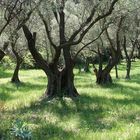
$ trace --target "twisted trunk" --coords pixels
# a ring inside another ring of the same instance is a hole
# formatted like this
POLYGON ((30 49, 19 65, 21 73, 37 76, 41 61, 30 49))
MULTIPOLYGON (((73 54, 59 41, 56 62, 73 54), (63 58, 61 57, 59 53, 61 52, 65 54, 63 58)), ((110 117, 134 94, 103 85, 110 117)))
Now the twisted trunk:
POLYGON ((74 85, 74 75, 72 71, 70 72, 65 69, 65 68, 61 71, 57 71, 56 73, 52 73, 48 75, 47 74, 48 79, 48 83, 46 93, 45 91, 45 96, 50 98, 59 97, 63 97, 65 96, 73 98, 73 97, 77 97, 78 95, 78 93, 74 85))
POLYGON ((48 80, 47 90, 45 91, 45 95, 43 96, 50 98, 67 96, 72 98, 78 96, 78 93, 74 85, 74 76, 73 72, 74 64, 71 59, 70 54, 70 52, 68 48, 65 48, 63 51, 64 56, 65 60, 65 68, 61 69, 58 68, 58 62, 60 57, 61 51, 62 50, 57 49, 55 56, 52 62, 53 63, 47 63, 47 61, 45 61, 41 55, 37 50, 35 46, 36 39, 35 34, 36 33, 32 34, 29 30, 28 27, 24 25, 23 28, 24 33, 26 38, 28 42, 28 47, 30 51, 38 66, 46 73, 48 80))
MULTIPOLYGON (((74 85, 74 75, 73 73, 74 63, 71 57, 70 50, 70 46, 64 47, 62 47, 63 51, 63 54, 65 63, 65 67, 61 70, 59 70, 57 66, 59 61, 60 56, 60 52, 58 55, 58 51, 56 51, 55 58, 53 62, 53 66, 48 68, 50 68, 50 73, 47 73, 48 79, 48 83, 47 90, 45 94, 46 95, 49 97, 53 97, 57 96, 61 97, 66 96, 73 98, 78 96, 78 93, 74 85)), ((63 8, 64 4, 63 2, 61 9, 60 13, 59 11, 60 21, 59 27, 60 41, 60 49, 62 45, 66 43, 65 34, 65 19, 64 6, 63 8)))
POLYGON ((112 82, 112 78, 110 74, 111 69, 115 66, 112 64, 108 64, 104 69, 100 69, 97 71, 96 78, 96 83, 99 84, 111 84, 112 82))
POLYGON ((23 60, 19 55, 14 49, 13 47, 12 50, 16 58, 16 66, 11 80, 12 83, 20 83, 19 76, 20 65, 22 64, 23 60))
POLYGON ((99 46, 98 48, 99 62, 99 69, 95 69, 97 68, 94 66, 94 70, 96 77, 96 83, 100 85, 104 84, 108 84, 112 83, 112 78, 110 74, 110 72, 115 65, 117 60, 117 59, 115 56, 113 60, 111 56, 109 59, 109 61, 106 67, 103 69, 103 57, 102 59, 103 56, 101 52, 100 51, 99 46))
POLYGON ((101 85, 102 84, 108 84, 112 83, 112 78, 110 74, 111 73, 107 73, 103 71, 102 73, 98 73, 98 74, 97 78, 96 83, 101 85))
POLYGON ((116 32, 116 46, 115 46, 113 41, 112 43, 112 38, 111 40, 109 33, 107 29, 105 30, 106 32, 105 31, 108 40, 110 44, 110 56, 109 61, 107 65, 103 70, 102 67, 102 57, 100 52, 98 48, 99 59, 100 58, 99 66, 99 70, 98 70, 96 75, 97 79, 97 84, 103 84, 112 83, 112 78, 110 74, 111 70, 118 64, 121 58, 121 51, 120 47, 121 49, 120 36, 121 28, 123 21, 123 17, 121 17, 119 22, 118 24, 118 28, 116 32))

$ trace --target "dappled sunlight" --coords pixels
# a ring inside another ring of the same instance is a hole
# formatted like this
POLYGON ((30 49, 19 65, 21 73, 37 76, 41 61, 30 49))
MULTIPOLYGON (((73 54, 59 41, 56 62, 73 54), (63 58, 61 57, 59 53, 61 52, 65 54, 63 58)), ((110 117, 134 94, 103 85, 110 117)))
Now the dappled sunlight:
POLYGON ((32 130, 33 131, 33 135, 36 140, 41 139, 57 139, 58 137, 61 139, 90 139, 103 139, 106 137, 111 140, 121 135, 122 139, 131 138, 131 134, 133 134, 132 137, 136 137, 139 132, 140 113, 140 100, 139 71, 136 70, 132 76, 131 80, 120 79, 116 80, 113 85, 108 85, 100 86, 95 83, 95 76, 91 73, 85 74, 87 73, 76 74, 75 79, 75 83, 79 93, 80 93, 80 97, 76 100, 72 100, 68 98, 59 99, 54 99, 50 101, 44 101, 40 102, 40 98, 45 92, 47 83, 47 79, 43 72, 37 70, 37 75, 35 70, 24 71, 22 69, 21 74, 22 83, 18 85, 9 82, 10 77, 2 77, 0 85, 0 108, 3 113, 0 116, 2 121, 0 125, 3 126, 8 123, 8 125, 4 127, 8 128, 12 121, 18 118, 27 122, 32 130))

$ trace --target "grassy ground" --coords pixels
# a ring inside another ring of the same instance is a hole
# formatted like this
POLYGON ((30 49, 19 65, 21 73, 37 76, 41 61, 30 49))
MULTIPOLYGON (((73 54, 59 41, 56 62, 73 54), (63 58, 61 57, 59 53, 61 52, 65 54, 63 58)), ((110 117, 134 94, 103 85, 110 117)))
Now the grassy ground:
POLYGON ((12 137, 9 137, 9 128, 11 128, 12 122, 18 118, 22 120, 27 123, 29 127, 32 132, 32 139, 35 140, 102 140, 140 140, 140 61, 133 63, 132 74, 132 80, 125 80, 125 65, 123 64, 119 66, 120 79, 116 80, 115 79, 114 71, 112 71, 112 75, 114 80, 114 84, 110 86, 106 86, 102 87, 95 84, 95 77, 92 73, 84 74, 86 73, 77 74, 77 71, 75 70, 76 75, 75 79, 75 83, 81 96, 78 101, 73 101, 67 98, 60 100, 56 99, 49 102, 45 102, 41 104, 38 101, 44 92, 46 88, 47 80, 43 72, 39 70, 27 70, 29 71, 22 70, 20 73, 21 81, 24 82, 20 85, 15 85, 10 83, 10 79, 12 72, 11 70, 4 70, 0 69, 0 135, 5 136, 4 140, 12 140, 12 137))

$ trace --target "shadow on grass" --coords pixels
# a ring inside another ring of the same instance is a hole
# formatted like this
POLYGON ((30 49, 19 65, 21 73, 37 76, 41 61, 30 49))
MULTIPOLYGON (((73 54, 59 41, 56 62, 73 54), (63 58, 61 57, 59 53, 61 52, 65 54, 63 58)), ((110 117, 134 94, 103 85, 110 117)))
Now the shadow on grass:
MULTIPOLYGON (((124 63, 120 63, 118 67, 119 72, 120 71, 122 71, 126 70, 126 63, 122 62, 124 63)), ((132 61, 132 66, 131 70, 133 70, 140 67, 138 63, 140 62, 138 61, 134 61, 133 63, 132 61), (134 67, 133 68, 133 66, 134 66, 134 67)))
MULTIPOLYGON (((90 96, 85 93, 79 97, 79 99, 74 101, 70 101, 70 105, 67 100, 63 99, 59 100, 55 99, 51 101, 36 102, 34 103, 29 107, 25 107, 18 109, 13 112, 6 112, 9 113, 14 114, 18 114, 18 116, 24 116, 24 114, 28 114, 32 115, 33 114, 38 115, 38 114, 42 115, 44 112, 51 113, 58 118, 60 119, 58 120, 64 122, 67 118, 67 122, 70 118, 78 118, 78 128, 81 129, 89 130, 94 131, 98 131, 111 130, 111 129, 116 127, 118 120, 118 122, 122 120, 128 123, 136 121, 136 116, 140 116, 140 113, 136 112, 135 113, 130 111, 130 113, 126 113, 125 110, 119 116, 116 120, 110 121, 104 121, 107 115, 108 111, 116 110, 120 107, 125 106, 125 107, 129 106, 134 105, 140 106, 140 87, 131 85, 132 82, 132 84, 135 83, 140 84, 140 79, 139 81, 140 74, 136 74, 138 75, 132 75, 132 79, 130 80, 126 80, 126 82, 131 83, 129 84, 122 84, 118 82, 112 85, 109 85, 100 87, 100 88, 107 89, 111 90, 111 93, 119 95, 119 94, 124 95, 126 95, 126 98, 116 98, 110 97, 110 98, 94 95, 94 88, 93 91, 93 96, 90 96)), ((51 123, 47 123, 43 120, 40 117, 37 121, 37 123, 42 126, 35 129, 34 132, 34 137, 37 139, 69 139, 69 138, 73 139, 75 138, 74 134, 76 133, 71 130, 66 130, 61 126, 57 124, 57 121, 55 124, 51 123)), ((34 90, 40 90, 43 88, 45 89, 46 85, 41 84, 41 85, 29 83, 22 83, 22 84, 17 87, 19 88, 12 87, 8 89, 7 89, 6 85, 2 88, 6 89, 5 94, 6 92, 8 93, 12 91, 18 90, 24 93, 27 92, 34 90)), ((85 88, 96 86, 96 88, 98 88, 93 81, 93 85, 86 83, 81 84, 77 83, 77 87, 81 87, 87 89, 85 88)), ((3 99, 9 99, 12 97, 5 97, 9 95, 6 95, 3 99)), ((34 123, 36 123, 36 120, 30 120, 34 123)), ((79 76, 77 80, 81 79, 79 76)), ((43 78, 45 77, 40 77, 43 78)), ((29 119, 28 117, 27 120, 29 119)))
MULTIPOLYGON (((138 112, 134 113, 129 113, 123 112, 117 119, 117 120, 112 121, 104 121, 104 117, 105 118, 108 111, 110 111, 110 107, 109 110, 106 106, 112 107, 111 110, 115 109, 120 106, 125 106, 133 104, 139 105, 140 107, 140 99, 136 98, 135 100, 131 99, 119 99, 96 96, 91 97, 91 96, 84 94, 79 97, 79 99, 74 101, 70 101, 70 105, 66 99, 58 99, 60 100, 55 99, 51 101, 36 102, 31 105, 30 107, 26 107, 16 110, 16 112, 11 112, 11 114, 15 113, 21 115, 28 114, 28 113, 37 115, 46 111, 49 113, 53 113, 54 116, 57 116, 58 119, 63 122, 67 117, 68 121, 71 118, 79 118, 78 121, 78 128, 81 129, 87 129, 87 132, 90 131, 98 132, 106 130, 110 130, 116 127, 117 123, 118 120, 119 123, 119 121, 123 120, 129 123, 135 121, 136 117, 139 113, 138 112)), ((56 138, 63 139, 63 138, 67 139, 69 138, 73 139, 76 137, 73 135, 77 134, 71 130, 66 130, 58 125, 59 121, 53 124, 51 123, 47 123, 43 120, 38 118, 37 122, 41 126, 35 129, 34 130, 34 137, 39 139, 43 139, 45 138, 49 139, 56 138)), ((33 123, 36 123, 36 122, 37 121, 32 119, 33 123)))
MULTIPOLYGON (((59 139, 63 140, 76 139, 76 132, 74 132, 71 130, 66 130, 66 129, 56 125, 57 124, 46 123, 44 124, 42 124, 42 126, 38 128, 34 131, 34 137, 36 140, 40 140, 38 139, 42 140, 47 139, 47 140, 52 139, 50 140, 55 139, 59 139)), ((80 139, 79 135, 78 138, 80 139)))
POLYGON ((135 83, 140 84, 140 74, 137 74, 133 75, 132 73, 131 78, 130 80, 125 80, 129 83, 135 83))
POLYGON ((61 99, 61 100, 46 102, 45 101, 43 102, 32 104, 30 107, 26 107, 19 110, 17 111, 21 114, 27 114, 25 113, 31 112, 34 114, 36 114, 38 110, 43 113, 45 111, 51 112, 52 113, 59 118, 59 120, 63 121, 66 118, 70 118, 76 116, 79 118, 79 127, 82 128, 86 128, 90 130, 95 131, 109 130, 116 126, 116 122, 111 122, 105 123, 107 122, 101 121, 105 118, 106 112, 107 114, 108 109, 103 106, 112 106, 114 107, 120 105, 120 106, 125 105, 129 105, 133 103, 140 105, 139 100, 135 101, 134 100, 130 100, 122 99, 124 100, 118 99, 109 99, 105 97, 100 97, 94 96, 96 97, 92 97, 85 95, 81 95, 81 97, 77 100, 72 102, 73 105, 71 107, 67 102, 67 101, 61 99))
POLYGON ((5 70, 1 68, 0 69, 0 78, 8 78, 12 76, 12 73, 8 72, 5 70))
POLYGON ((4 101, 9 100, 11 100, 15 98, 18 98, 18 96, 12 96, 13 93, 14 95, 16 91, 21 92, 21 94, 25 94, 24 93, 32 91, 32 90, 37 91, 44 89, 45 91, 46 85, 40 84, 41 85, 37 84, 33 84, 28 82, 26 83, 14 84, 9 82, 6 84, 1 84, 0 91, 0 100, 4 101))

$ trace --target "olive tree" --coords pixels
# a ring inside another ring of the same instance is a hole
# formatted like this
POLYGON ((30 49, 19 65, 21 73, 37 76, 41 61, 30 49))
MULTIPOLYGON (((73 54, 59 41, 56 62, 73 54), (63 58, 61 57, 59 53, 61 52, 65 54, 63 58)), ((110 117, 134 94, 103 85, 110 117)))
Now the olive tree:
MULTIPOLYGON (((53 98, 54 97, 58 96, 62 97, 63 96, 76 97, 79 95, 77 90, 74 84, 74 75, 73 71, 75 64, 74 60, 75 56, 73 57, 72 58, 71 52, 71 48, 74 47, 80 43, 89 31, 90 29, 94 27, 96 23, 97 23, 104 18, 108 16, 113 12, 114 6, 117 2, 119 0, 103 1, 91 1, 87 2, 84 1, 76 3, 74 1, 72 7, 79 10, 80 6, 84 7, 86 2, 86 6, 86 8, 88 17, 84 19, 82 23, 80 23, 80 25, 68 32, 68 28, 72 28, 66 23, 71 20, 66 19, 69 18, 70 14, 72 14, 72 9, 69 13, 67 9, 68 8, 71 1, 60 0, 62 1, 58 1, 55 3, 50 3, 54 6, 50 9, 49 8, 50 16, 50 22, 46 17, 48 15, 47 10, 45 11, 41 6, 38 10, 39 15, 45 27, 47 36, 49 41, 55 52, 55 56, 53 57, 51 62, 46 61, 41 55, 36 48, 36 44, 37 34, 36 32, 32 33, 28 27, 27 25, 23 25, 23 30, 26 38, 28 42, 28 46, 31 53, 33 57, 38 65, 46 74, 48 78, 48 84, 47 89, 45 93, 45 97, 53 98), (56 21, 57 28, 54 31, 58 37, 54 39, 50 31, 51 21, 57 20, 56 21), (64 62, 63 66, 59 67, 59 60, 61 55, 63 56, 64 62), (105 11, 103 12, 100 11, 101 7, 105 11), (47 13, 46 16, 43 13, 47 13)), ((43 1, 43 5, 47 6, 48 1, 43 1)), ((74 17, 83 18, 80 13, 79 15, 74 17)))

